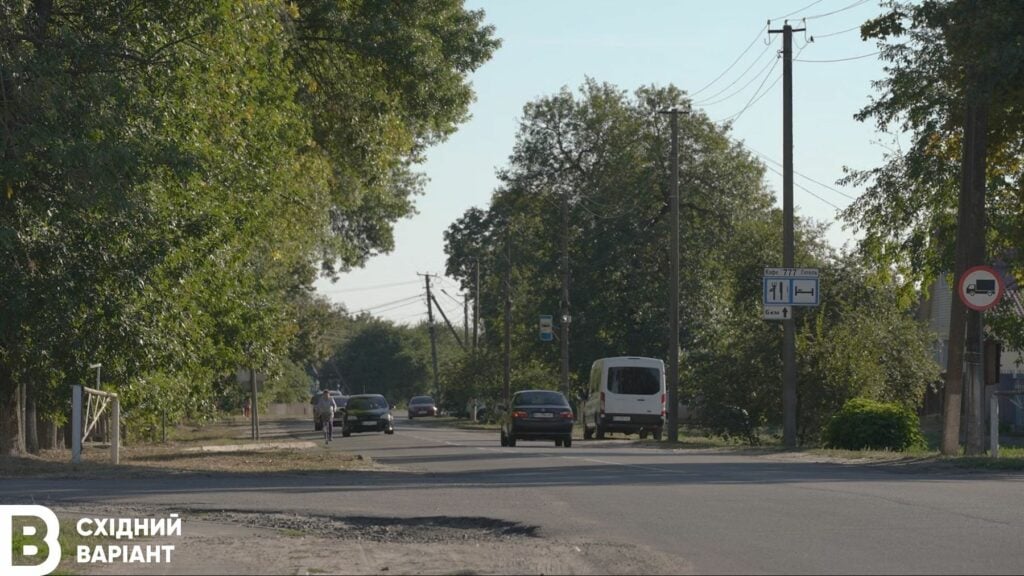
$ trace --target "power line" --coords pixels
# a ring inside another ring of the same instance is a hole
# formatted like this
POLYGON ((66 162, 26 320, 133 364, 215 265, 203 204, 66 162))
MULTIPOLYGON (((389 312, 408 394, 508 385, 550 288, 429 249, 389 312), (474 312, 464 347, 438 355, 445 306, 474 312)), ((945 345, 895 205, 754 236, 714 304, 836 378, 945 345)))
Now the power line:
POLYGON ((780 59, 776 59, 772 67, 764 77, 761 83, 755 91, 751 98, 741 110, 734 114, 722 120, 722 122, 736 120, 755 103, 759 100, 772 89, 782 76, 777 77, 775 81, 765 91, 758 95, 765 83, 772 74, 780 59))
POLYGON ((803 20, 809 20, 821 18, 840 13, 858 6, 868 2, 868 0, 859 0, 854 3, 839 9, 829 12, 812 16, 804 17, 803 20))
MULTIPOLYGON (((823 183, 794 170, 794 173, 812 182, 839 194, 851 200, 856 200, 857 198, 831 186, 823 183)), ((782 166, 782 164, 762 153, 754 149, 747 146, 748 149, 764 159, 778 166, 782 166)))
POLYGON ((767 25, 759 30, 752 41, 736 59, 721 73, 717 77, 700 89, 690 94, 691 98, 702 92, 714 84, 732 69, 754 45, 767 27, 767 25))
POLYGON ((408 285, 411 284, 418 284, 419 280, 414 280, 412 281, 402 282, 359 287, 354 288, 334 289, 331 287, 324 289, 325 292, 336 293, 353 292, 358 291, 373 290, 377 289, 408 285))
POLYGON ((444 288, 441 288, 441 292, 450 299, 457 303, 457 304, 462 305, 463 301, 457 299, 446 291, 444 288))
MULTIPOLYGON (((810 194, 819 200, 832 207, 838 211, 842 211, 843 209, 805 187, 797 183, 794 183, 795 186, 806 192, 810 194)), ((783 176, 782 172, 779 171, 769 166, 768 169, 780 176, 783 176)))
POLYGON ((847 33, 861 28, 861 24, 853 27, 838 31, 824 34, 816 34, 811 36, 812 39, 816 39, 829 37, 847 33))
POLYGON ((355 312, 351 312, 351 314, 357 314, 374 310, 380 308, 387 307, 393 305, 420 298, 423 295, 419 294, 418 294, 404 298, 367 307, 355 312))
POLYGON ((842 62, 861 59, 866 58, 877 55, 881 52, 880 51, 876 51, 871 53, 858 56, 838 59, 826 60, 804 60, 794 59, 795 62, 816 63, 829 63, 842 62))
POLYGON ((770 19, 772 20, 780 20, 788 18, 792 16, 810 8, 820 3, 823 0, 816 0, 808 5, 795 11, 780 17, 770 19))
POLYGON ((377 309, 374 313, 379 315, 384 313, 389 312, 403 308, 413 305, 422 304, 418 299, 413 301, 409 302, 378 310, 377 309))
POLYGON ((740 80, 760 61, 762 57, 772 46, 774 42, 774 36, 771 41, 752 63, 735 79, 729 84, 714 94, 700 101, 694 102, 693 105, 698 106, 709 106, 723 102, 739 94, 757 78, 768 66, 772 62, 768 62, 762 69, 743 85, 740 89, 725 97, 717 100, 713 100, 734 85, 740 80))
MULTIPOLYGON (((770 86, 763 92, 759 96, 755 91, 755 97, 745 107, 735 114, 722 120, 722 122, 738 120, 744 113, 772 90, 777 83, 784 77, 780 74, 770 86)), ((797 56, 810 44, 806 44, 798 49, 796 56, 797 56)), ((777 65, 779 60, 775 60, 777 65)), ((769 71, 769 76, 771 75, 771 71, 769 71)), ((774 71, 774 65, 772 69, 774 71)))

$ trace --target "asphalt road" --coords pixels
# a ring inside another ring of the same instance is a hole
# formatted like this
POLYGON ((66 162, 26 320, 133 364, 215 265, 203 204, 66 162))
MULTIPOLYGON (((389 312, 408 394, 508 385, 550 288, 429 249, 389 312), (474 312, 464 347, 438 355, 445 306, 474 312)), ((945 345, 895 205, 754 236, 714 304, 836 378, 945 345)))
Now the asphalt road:
MULTIPOLYGON (((518 448, 500 448, 497 432, 465 431, 399 419, 395 435, 359 434, 335 441, 331 447, 364 454, 387 466, 384 471, 307 475, 213 475, 163 480, 0 480, 0 496, 5 501, 136 505, 405 518, 438 517, 497 519, 530 527, 537 538, 579 544, 592 542, 628 550, 632 559, 649 555, 653 561, 645 569, 683 573, 1024 573, 1024 475, 939 472, 896 467, 813 463, 785 456, 748 455, 723 451, 652 449, 621 440, 575 441, 572 448, 556 448, 552 442, 520 442, 518 448)), ((608 574, 645 570, 644 564, 615 566, 612 554, 608 574)), ((316 438, 318 434, 295 427, 296 433, 316 438)))

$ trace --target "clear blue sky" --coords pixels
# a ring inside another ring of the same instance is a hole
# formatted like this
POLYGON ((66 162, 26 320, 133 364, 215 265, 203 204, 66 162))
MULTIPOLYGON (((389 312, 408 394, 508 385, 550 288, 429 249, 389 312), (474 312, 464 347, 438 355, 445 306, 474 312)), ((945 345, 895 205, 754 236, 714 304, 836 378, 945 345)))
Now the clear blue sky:
MULTIPOLYGON (((469 9, 483 9, 504 45, 471 78, 477 98, 470 110, 472 117, 446 142, 432 149, 422 170, 429 179, 424 195, 417 198, 418 214, 395 225, 396 249, 341 277, 337 283, 317 282, 318 291, 353 311, 365 310, 400 323, 413 323, 427 317, 423 290, 422 273, 444 273, 443 231, 471 206, 485 208, 497 183, 494 171, 507 163, 523 105, 567 86, 576 90, 588 76, 630 91, 640 86, 674 84, 694 95, 695 105, 718 122, 743 111, 734 121, 732 136, 763 157, 768 169, 765 181, 781 201, 781 176, 771 171, 782 158, 782 63, 772 68, 782 35, 767 35, 767 19, 788 16, 794 27, 807 27, 807 33, 794 34, 794 170, 837 191, 797 175, 794 196, 798 214, 833 223, 827 237, 838 248, 853 238, 837 219, 837 207, 844 207, 862 191, 836 186, 844 165, 862 169, 877 165, 891 138, 852 118, 869 100, 872 80, 882 79, 882 66, 875 56, 837 62, 820 62, 870 55, 878 48, 861 40, 855 27, 882 12, 877 0, 715 0, 472 0, 465 3, 469 9)), ((462 310, 454 280, 435 281, 449 293, 436 295, 447 312, 461 320, 462 310)), ((772 20, 772 28, 781 28, 782 20, 772 20)))

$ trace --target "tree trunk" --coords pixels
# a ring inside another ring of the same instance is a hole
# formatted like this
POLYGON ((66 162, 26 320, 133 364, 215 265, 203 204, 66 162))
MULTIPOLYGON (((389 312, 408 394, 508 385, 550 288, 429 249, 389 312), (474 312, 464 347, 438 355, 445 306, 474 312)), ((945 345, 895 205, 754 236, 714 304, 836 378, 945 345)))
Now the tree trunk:
POLYGON ((37 420, 36 405, 35 401, 30 395, 26 394, 25 411, 24 421, 25 427, 25 436, 26 452, 33 454, 38 454, 40 449, 37 425, 37 420))
POLYGON ((22 401, 24 389, 15 382, 8 366, 0 363, 0 454, 9 455, 21 455, 25 453, 25 447, 23 418, 24 414, 22 401))

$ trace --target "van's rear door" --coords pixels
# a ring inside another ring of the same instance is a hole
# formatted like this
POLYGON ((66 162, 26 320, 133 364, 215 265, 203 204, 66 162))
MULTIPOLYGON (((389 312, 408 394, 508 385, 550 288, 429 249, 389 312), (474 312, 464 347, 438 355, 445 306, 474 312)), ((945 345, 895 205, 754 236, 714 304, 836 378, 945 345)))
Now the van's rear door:
POLYGON ((662 410, 662 378, 661 369, 653 366, 622 365, 608 367, 607 381, 606 412, 610 414, 621 414, 660 415, 662 410))

